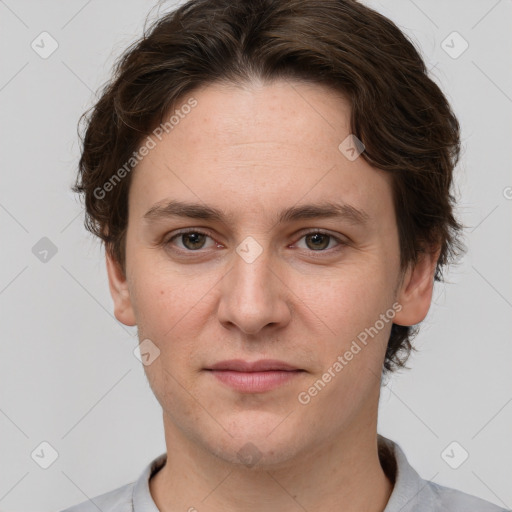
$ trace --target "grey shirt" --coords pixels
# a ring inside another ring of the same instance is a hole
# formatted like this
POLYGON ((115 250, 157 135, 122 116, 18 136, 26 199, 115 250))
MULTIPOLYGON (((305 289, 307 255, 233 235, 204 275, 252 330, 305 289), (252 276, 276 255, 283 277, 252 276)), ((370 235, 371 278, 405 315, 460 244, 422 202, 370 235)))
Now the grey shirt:
MULTIPOLYGON (((378 434, 379 459, 385 472, 394 484, 393 490, 389 500, 383 512, 510 512, 491 503, 469 494, 422 479, 408 462, 404 453, 398 444, 378 434)), ((165 465, 167 454, 163 453, 153 460, 144 470, 136 481, 66 509, 61 512, 98 512, 98 508, 103 512, 160 512, 149 491, 149 479, 165 465)))

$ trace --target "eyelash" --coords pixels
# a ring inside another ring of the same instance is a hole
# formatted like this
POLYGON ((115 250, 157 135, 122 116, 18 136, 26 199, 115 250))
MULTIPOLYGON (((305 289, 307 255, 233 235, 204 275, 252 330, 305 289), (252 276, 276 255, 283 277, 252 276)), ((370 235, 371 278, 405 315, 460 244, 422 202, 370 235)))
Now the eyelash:
MULTIPOLYGON (((348 243, 335 236, 328 232, 321 230, 311 230, 313 231, 306 232, 302 234, 299 240, 307 236, 318 234, 326 236, 336 241, 338 245, 333 248, 315 251, 313 250, 308 250, 317 257, 315 253, 326 253, 330 254, 334 251, 340 250, 343 247, 348 245, 348 243)), ((166 240, 163 241, 163 244, 166 248, 172 245, 173 240, 185 234, 200 234, 208 237, 215 241, 212 236, 208 232, 197 229, 192 228, 179 231, 166 240)), ((200 253, 202 249, 193 250, 177 248, 172 248, 173 251, 184 253, 200 253)))

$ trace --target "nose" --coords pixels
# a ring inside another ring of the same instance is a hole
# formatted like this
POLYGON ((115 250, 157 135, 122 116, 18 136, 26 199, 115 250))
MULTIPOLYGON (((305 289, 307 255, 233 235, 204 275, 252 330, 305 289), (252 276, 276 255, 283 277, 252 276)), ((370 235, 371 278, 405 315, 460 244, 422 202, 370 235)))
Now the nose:
POLYGON ((221 296, 217 314, 219 320, 225 328, 231 329, 235 326, 247 335, 256 335, 264 330, 281 328, 288 324, 291 318, 291 309, 290 305, 292 293, 285 283, 282 268, 271 254, 269 248, 265 248, 259 256, 253 261, 246 259, 238 254, 234 254, 234 261, 230 271, 224 277, 221 282, 221 296))

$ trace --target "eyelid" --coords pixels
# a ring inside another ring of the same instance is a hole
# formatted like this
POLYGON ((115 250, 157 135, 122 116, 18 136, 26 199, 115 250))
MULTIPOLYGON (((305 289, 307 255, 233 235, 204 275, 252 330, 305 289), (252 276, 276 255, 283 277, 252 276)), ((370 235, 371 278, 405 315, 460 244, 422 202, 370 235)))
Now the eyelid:
POLYGON ((320 228, 305 228, 301 230, 293 236, 301 238, 306 235, 319 234, 325 235, 335 239, 339 242, 348 244, 349 240, 346 236, 338 233, 334 233, 328 230, 320 228))
POLYGON ((307 228, 294 235, 298 240, 292 244, 295 245, 306 236, 311 235, 318 234, 330 237, 331 239, 336 241, 337 245, 328 249, 315 251, 313 250, 303 249, 306 250, 315 257, 322 257, 322 255, 330 255, 343 247, 347 246, 348 242, 341 237, 321 228, 307 228))
MULTIPOLYGON (((216 244, 220 243, 215 239, 210 232, 201 228, 185 228, 172 233, 172 236, 164 237, 164 238, 161 244, 165 246, 170 245, 171 241, 183 234, 195 233, 207 236, 213 240, 216 244)), ((192 253, 201 251, 201 249, 194 251, 188 250, 188 251, 179 248, 178 250, 184 251, 192 253)))

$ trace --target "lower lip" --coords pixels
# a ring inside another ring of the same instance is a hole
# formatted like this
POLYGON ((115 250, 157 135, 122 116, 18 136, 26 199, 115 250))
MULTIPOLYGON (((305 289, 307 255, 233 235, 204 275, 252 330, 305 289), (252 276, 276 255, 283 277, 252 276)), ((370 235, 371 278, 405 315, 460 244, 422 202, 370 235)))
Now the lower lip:
POLYGON ((303 372, 299 370, 295 371, 278 371, 244 372, 224 370, 209 370, 218 380, 240 392, 253 393, 269 391, 274 389, 292 380, 303 372))

